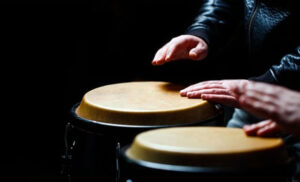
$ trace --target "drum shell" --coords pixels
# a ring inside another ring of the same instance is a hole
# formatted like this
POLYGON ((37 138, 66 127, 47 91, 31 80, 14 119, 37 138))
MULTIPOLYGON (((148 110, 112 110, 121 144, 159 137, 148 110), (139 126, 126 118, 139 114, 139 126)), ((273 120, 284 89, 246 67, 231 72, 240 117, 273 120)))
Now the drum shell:
POLYGON ((127 125, 113 124, 95 121, 82 118, 76 114, 76 108, 78 107, 79 103, 71 107, 69 122, 72 126, 71 138, 77 142, 72 152, 72 158, 71 163, 72 169, 70 170, 73 181, 114 181, 117 176, 117 162, 120 148, 132 142, 135 136, 140 132, 152 129, 168 127, 189 126, 207 126, 224 125, 224 116, 222 106, 217 106, 219 113, 214 117, 204 121, 198 121, 188 124, 166 125, 148 125, 144 126, 132 125, 127 125))
POLYGON ((287 182, 288 170, 289 172, 291 167, 289 161, 281 165, 258 168, 248 168, 244 166, 240 166, 239 168, 217 167, 213 167, 183 166, 178 165, 162 164, 144 161, 136 160, 131 159, 126 156, 125 152, 129 146, 126 146, 121 148, 120 163, 120 176, 121 182, 125 182, 129 181, 134 182, 141 182, 164 181, 180 182, 184 181, 191 182, 197 181, 206 182, 218 182, 222 181, 239 182, 254 182, 252 181, 261 182, 269 181, 276 182, 287 182))

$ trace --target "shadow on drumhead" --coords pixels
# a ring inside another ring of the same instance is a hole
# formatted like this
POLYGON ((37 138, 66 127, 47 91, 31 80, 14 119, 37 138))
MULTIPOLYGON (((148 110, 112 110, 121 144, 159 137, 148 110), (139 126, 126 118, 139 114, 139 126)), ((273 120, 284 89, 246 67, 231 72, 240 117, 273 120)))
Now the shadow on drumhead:
POLYGON ((170 92, 175 92, 180 93, 178 92, 186 87, 182 85, 173 84, 169 83, 164 83, 166 84, 163 84, 160 86, 162 90, 164 90, 170 92))

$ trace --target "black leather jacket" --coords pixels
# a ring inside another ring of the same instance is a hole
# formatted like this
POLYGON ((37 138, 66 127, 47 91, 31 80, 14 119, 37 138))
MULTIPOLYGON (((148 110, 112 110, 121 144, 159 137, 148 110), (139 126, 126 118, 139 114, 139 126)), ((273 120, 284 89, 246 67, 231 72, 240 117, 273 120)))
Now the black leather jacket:
POLYGON ((285 86, 294 89, 300 90, 300 30, 298 25, 300 22, 300 4, 299 0, 205 0, 195 21, 188 29, 187 33, 193 35, 203 38, 209 44, 209 54, 214 54, 214 49, 221 46, 222 42, 226 41, 230 34, 237 25, 242 23, 243 37, 248 53, 247 58, 253 60, 253 63, 258 64, 256 69, 260 69, 259 61, 267 62, 268 68, 263 68, 265 73, 258 77, 253 78, 253 80, 261 81, 285 86))

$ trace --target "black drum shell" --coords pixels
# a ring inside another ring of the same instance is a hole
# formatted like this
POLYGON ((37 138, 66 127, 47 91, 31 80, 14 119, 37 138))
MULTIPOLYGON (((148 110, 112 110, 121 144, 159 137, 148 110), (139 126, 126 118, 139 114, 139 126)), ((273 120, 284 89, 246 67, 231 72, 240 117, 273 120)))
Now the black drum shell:
POLYGON ((131 159, 124 154, 130 145, 121 148, 120 161, 120 182, 142 182, 165 181, 180 182, 184 181, 187 182, 218 182, 222 181, 239 182, 264 182, 268 181, 277 182, 287 182, 288 170, 289 172, 291 167, 289 160, 284 164, 276 166, 272 166, 259 168, 249 168, 242 166, 238 167, 240 168, 212 167, 184 166, 178 165, 162 164, 138 160, 131 159))
POLYGON ((72 159, 70 162, 71 169, 69 169, 73 181, 116 181, 118 170, 118 157, 120 148, 131 143, 135 136, 139 133, 146 130, 169 127, 196 126, 224 126, 224 114, 222 106, 216 105, 218 110, 218 114, 212 118, 204 121, 197 121, 193 123, 186 124, 166 125, 129 125, 113 124, 90 120, 81 117, 76 114, 76 109, 79 105, 79 103, 73 106, 70 111, 70 115, 68 123, 72 128, 67 137, 76 143, 72 150, 72 159))
POLYGON ((98 135, 106 135, 120 139, 124 139, 124 136, 128 136, 132 139, 136 134, 146 130, 161 128, 173 127, 192 126, 217 126, 224 125, 224 114, 223 109, 221 105, 216 105, 216 109, 218 110, 218 114, 215 116, 209 119, 201 121, 196 121, 192 123, 185 124, 163 125, 132 125, 114 124, 96 121, 86 119, 81 117, 76 114, 76 109, 79 105, 79 103, 74 105, 71 109, 70 116, 70 123, 77 128, 83 131, 88 133, 92 133, 98 135))

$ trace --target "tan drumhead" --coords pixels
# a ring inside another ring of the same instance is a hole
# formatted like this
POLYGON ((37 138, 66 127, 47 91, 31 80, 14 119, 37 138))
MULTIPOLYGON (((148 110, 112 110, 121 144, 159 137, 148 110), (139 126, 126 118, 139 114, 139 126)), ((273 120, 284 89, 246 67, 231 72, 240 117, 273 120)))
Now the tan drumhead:
POLYGON ((152 130, 138 134, 135 138, 133 143, 126 152, 127 156, 132 159, 166 164, 181 165, 219 167, 257 167, 266 166, 277 164, 283 164, 286 160, 286 156, 282 139, 278 138, 270 138, 250 137, 245 135, 242 129, 237 129, 221 127, 182 127, 178 128, 172 128, 152 130))
POLYGON ((90 91, 85 94, 76 112, 80 116, 87 119, 110 123, 136 125, 161 125, 180 124, 196 122, 212 118, 216 113, 216 109, 214 105, 200 99, 188 99, 179 95, 179 91, 185 87, 165 82, 129 82, 127 83, 122 83, 103 86, 90 91))

